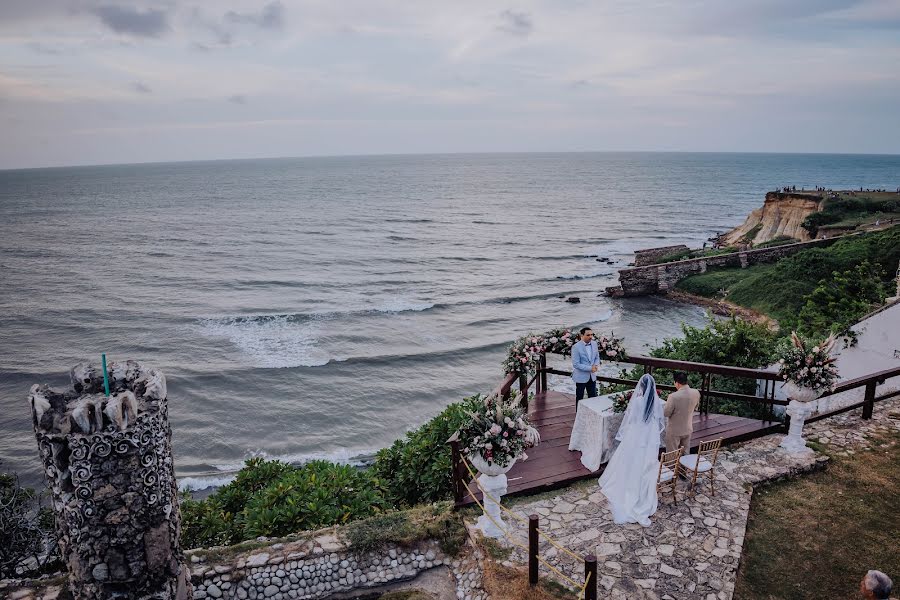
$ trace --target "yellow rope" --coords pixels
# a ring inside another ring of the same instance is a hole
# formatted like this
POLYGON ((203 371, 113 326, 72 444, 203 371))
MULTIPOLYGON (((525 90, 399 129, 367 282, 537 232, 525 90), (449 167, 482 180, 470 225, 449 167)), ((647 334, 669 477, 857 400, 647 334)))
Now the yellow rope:
POLYGON ((473 480, 484 495, 486 497, 497 504, 503 511, 519 521, 524 523, 529 520, 511 511, 505 507, 485 490, 481 485, 465 457, 460 456, 462 461, 473 480))
MULTIPOLYGON (((497 504, 499 508, 521 522, 526 522, 527 519, 509 510, 483 488, 465 457, 461 456, 461 460, 478 488, 485 497, 497 504)), ((591 574, 587 575, 583 585, 569 577, 538 555, 537 560, 553 572, 576 588, 581 587, 578 598, 583 599, 587 588, 591 581, 591 574)), ((530 550, 512 538, 507 531, 488 514, 483 505, 477 498, 467 483, 462 481, 470 496, 492 523, 503 532, 504 537, 511 543, 528 554, 530 550)), ((584 559, 564 547, 539 528, 537 530, 551 545, 580 562, 584 559)))
POLYGON ((552 538, 545 532, 538 527, 538 532, 547 539, 549 543, 559 550, 567 554, 573 558, 577 561, 583 561, 584 558, 575 554, 561 545, 552 538))
POLYGON ((555 573, 560 577, 570 583, 573 587, 577 588, 581 586, 581 583, 574 580, 570 578, 564 574, 551 564, 539 556, 536 558, 549 569, 555 573))

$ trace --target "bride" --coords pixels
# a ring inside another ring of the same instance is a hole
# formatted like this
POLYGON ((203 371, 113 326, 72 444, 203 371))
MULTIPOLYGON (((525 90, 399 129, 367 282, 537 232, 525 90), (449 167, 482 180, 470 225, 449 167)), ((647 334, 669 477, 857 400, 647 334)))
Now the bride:
POLYGON ((665 423, 662 400, 657 395, 655 381, 648 373, 640 379, 629 401, 616 437, 619 443, 599 480, 600 489, 609 501, 614 521, 618 524, 636 522, 645 527, 651 525, 649 517, 656 512, 658 503, 656 486, 659 466, 658 457, 660 445, 660 433, 665 429, 665 423))

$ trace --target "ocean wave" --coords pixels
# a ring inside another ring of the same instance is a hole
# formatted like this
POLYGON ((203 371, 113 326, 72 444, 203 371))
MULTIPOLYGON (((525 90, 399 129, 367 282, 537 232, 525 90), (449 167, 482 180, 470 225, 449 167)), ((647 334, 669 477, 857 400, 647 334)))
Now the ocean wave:
POLYGON ((200 491, 224 486, 234 480, 237 474, 244 466, 246 460, 258 457, 267 460, 276 460, 295 466, 299 466, 315 460, 324 460, 329 462, 357 467, 365 467, 371 465, 374 460, 375 450, 367 451, 352 451, 343 448, 332 452, 322 452, 287 454, 271 454, 262 450, 255 450, 247 453, 243 461, 212 466, 219 472, 215 474, 180 477, 176 479, 180 491, 200 491))
POLYGON ((435 222, 431 219, 424 219, 426 218, 418 219, 394 218, 388 218, 383 220, 386 222, 403 223, 432 223, 435 222))
POLYGON ((582 280, 591 279, 613 275, 613 271, 604 269, 604 270, 592 273, 584 274, 568 274, 556 276, 555 280, 582 280))

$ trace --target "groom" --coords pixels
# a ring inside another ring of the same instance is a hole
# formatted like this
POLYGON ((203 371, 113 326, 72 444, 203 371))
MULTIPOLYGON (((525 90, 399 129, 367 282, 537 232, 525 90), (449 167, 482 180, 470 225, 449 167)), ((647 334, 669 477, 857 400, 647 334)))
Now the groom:
POLYGON ((600 364, 597 342, 593 340, 593 332, 589 327, 585 327, 580 330, 581 340, 573 345, 571 354, 573 367, 572 378, 576 385, 576 407, 586 391, 589 398, 597 396, 596 374, 600 364))
POLYGON ((664 407, 664 416, 668 418, 665 433, 666 451, 670 452, 680 447, 684 447, 684 454, 689 453, 691 448, 691 438, 693 427, 693 415, 700 401, 700 392, 688 386, 688 375, 683 372, 674 372, 674 380, 676 391, 669 394, 664 407))

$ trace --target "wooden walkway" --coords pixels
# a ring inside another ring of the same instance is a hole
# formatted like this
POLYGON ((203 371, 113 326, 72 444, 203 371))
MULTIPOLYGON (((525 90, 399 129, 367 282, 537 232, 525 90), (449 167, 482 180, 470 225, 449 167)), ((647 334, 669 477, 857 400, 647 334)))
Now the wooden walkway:
MULTIPOLYGON (((568 451, 569 441, 575 418, 575 402, 574 395, 551 391, 537 393, 530 404, 530 417, 542 436, 538 446, 527 451, 528 461, 518 461, 508 473, 508 495, 539 492, 559 487, 578 480, 599 476, 603 472, 604 464, 597 472, 591 472, 581 464, 581 451, 568 451)), ((692 439, 692 450, 696 449, 698 442, 722 437, 725 445, 763 436, 781 430, 781 423, 717 414, 702 415, 698 413, 694 417, 694 429, 692 439)), ((465 505, 474 502, 467 494, 461 504, 465 505)), ((470 488, 475 489, 471 482, 470 488)))

